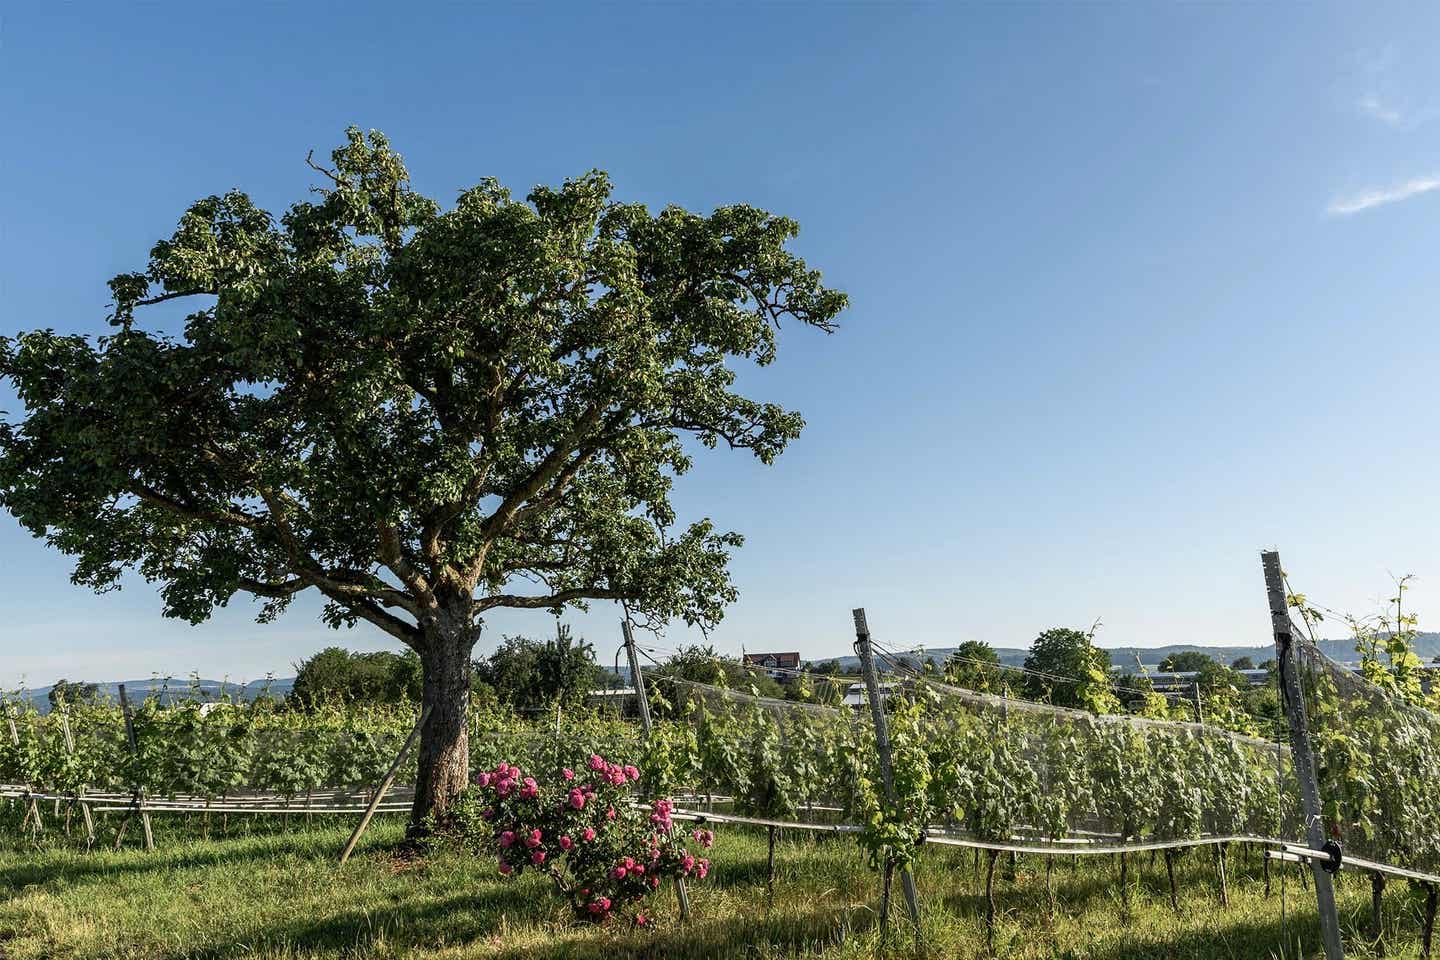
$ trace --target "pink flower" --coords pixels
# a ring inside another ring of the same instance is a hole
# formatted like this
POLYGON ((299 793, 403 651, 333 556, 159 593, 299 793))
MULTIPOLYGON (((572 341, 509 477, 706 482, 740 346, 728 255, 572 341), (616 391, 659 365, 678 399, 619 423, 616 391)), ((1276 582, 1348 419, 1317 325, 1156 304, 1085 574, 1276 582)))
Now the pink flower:
POLYGON ((574 772, 571 768, 565 767, 562 771, 563 778, 568 781, 573 780, 575 776, 574 772))
POLYGON ((685 873, 688 874, 696 867, 696 860, 694 856, 687 853, 682 861, 685 873))
POLYGON ((607 808, 606 816, 607 820, 614 820, 616 816, 616 810, 612 807, 607 808))
POLYGON ((585 841, 594 841, 596 834, 594 828, 586 827, 582 836, 585 841))
POLYGON ((589 760, 589 766, 592 771, 600 771, 606 769, 606 761, 598 755, 592 754, 589 760))
POLYGON ((501 833, 499 839, 499 846, 502 848, 509 848, 515 842, 515 835, 513 831, 508 830, 501 833))
POLYGON ((546 852, 539 850, 537 850, 532 853, 531 858, 532 863, 538 866, 544 863, 546 858, 546 852))
POLYGON ((491 775, 487 772, 481 772, 476 776, 475 781, 477 785, 483 788, 488 787, 491 781, 491 775))
POLYGON ((499 872, 503 875, 509 876, 512 872, 512 868, 508 863, 501 861, 499 865, 499 872))
POLYGON ((623 771, 630 780, 638 781, 640 777, 640 771, 633 765, 626 765, 623 771))
POLYGON ((649 880, 650 885, 652 889, 657 889, 660 884, 660 877, 652 875, 649 880))
POLYGON ((631 873, 635 875, 643 875, 645 872, 645 867, 641 864, 635 864, 633 867, 629 868, 631 873))
POLYGON ((568 836, 561 836, 558 842, 562 850, 566 851, 570 850, 573 845, 573 840, 568 836))
POLYGON ((708 849, 713 846, 714 836, 712 831, 705 829, 695 829, 692 835, 694 840, 705 848, 708 849))
POLYGON ((703 880, 707 876, 710 866, 708 859, 701 859, 698 864, 698 877, 703 880))
POLYGON ((649 922, 643 913, 637 913, 635 917, 635 924, 638 926, 644 926, 649 922))
POLYGON ((622 866, 617 866, 612 872, 612 876, 616 879, 624 879, 627 874, 626 868, 622 866))
POLYGON ((542 832, 538 829, 533 829, 524 842, 526 847, 532 849, 540 845, 542 838, 542 832))
POLYGON ((577 788, 569 791, 569 802, 572 807, 577 810, 583 809, 586 799, 582 791, 577 788))

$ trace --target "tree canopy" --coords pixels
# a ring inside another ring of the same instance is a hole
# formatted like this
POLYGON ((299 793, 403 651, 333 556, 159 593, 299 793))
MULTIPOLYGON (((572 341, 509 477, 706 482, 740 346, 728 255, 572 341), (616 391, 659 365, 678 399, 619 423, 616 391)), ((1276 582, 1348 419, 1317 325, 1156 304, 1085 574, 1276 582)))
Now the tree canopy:
POLYGON ((1112 689, 1109 653, 1093 645, 1093 633, 1070 628, 1054 628, 1041 633, 1033 643, 1024 665, 1026 692, 1031 698, 1061 706, 1082 708, 1098 713, 1118 712, 1120 704, 1112 689))
POLYGON ((422 694, 422 677, 420 659, 411 651, 400 653, 381 651, 366 653, 354 652, 332 645, 296 665, 297 675, 288 699, 297 705, 308 706, 331 700, 343 702, 380 702, 393 703, 405 700, 419 701, 422 694))
POLYGON ((961 643, 947 658, 944 669, 946 677, 949 681, 966 688, 983 692, 994 692, 1009 682, 1008 672, 1002 667, 999 656, 990 644, 979 640, 968 640, 961 643))
POLYGON ((1166 656, 1159 665, 1159 670, 1167 672, 1199 672, 1218 663, 1211 655, 1197 651, 1181 651, 1166 656))
POLYGON ((492 656, 477 664, 477 677, 492 688, 498 700, 517 711, 532 711, 557 703, 578 703, 601 681, 601 669, 595 661, 593 645, 583 640, 575 640, 568 625, 557 624, 556 636, 543 641, 517 636, 505 637, 492 656))

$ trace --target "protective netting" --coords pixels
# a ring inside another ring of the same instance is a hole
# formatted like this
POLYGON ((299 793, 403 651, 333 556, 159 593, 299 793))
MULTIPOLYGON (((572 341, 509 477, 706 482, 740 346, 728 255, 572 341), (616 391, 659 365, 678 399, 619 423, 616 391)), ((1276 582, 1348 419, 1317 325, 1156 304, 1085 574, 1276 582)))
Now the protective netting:
POLYGON ((1353 668, 1332 661, 1298 630, 1292 630, 1316 767, 1316 776, 1327 834, 1342 840, 1346 854, 1420 871, 1440 874, 1440 714, 1406 701, 1403 697, 1368 681, 1353 668))
MULTIPOLYGON (((143 791, 152 810, 190 805, 213 809, 243 804, 302 803, 308 808, 339 809, 360 805, 383 776, 416 722, 417 705, 369 706, 352 704, 297 711, 265 703, 249 704, 178 699, 166 704, 152 697, 132 706, 133 747, 129 743, 123 711, 114 703, 81 704, 41 714, 27 701, 4 702, 0 730, 0 797, 77 798, 82 791, 97 803, 143 791)), ((468 727, 471 768, 488 770, 502 761, 546 769, 580 765, 592 752, 637 764, 645 752, 645 738, 635 723, 608 711, 556 711, 552 717, 523 719, 475 710, 468 727)), ((416 774, 413 752, 391 791, 391 807, 400 809, 416 774)))
POLYGON ((886 834, 898 845, 915 834, 1076 851, 1088 846, 1123 847, 1227 837, 1302 838, 1300 802, 1287 747, 1196 723, 1173 723, 1126 716, 1103 716, 975 692, 920 677, 886 681, 882 691, 893 756, 896 801, 885 796, 868 701, 851 693, 851 704, 831 707, 769 699, 698 683, 659 680, 686 726, 656 733, 667 784, 720 800, 711 807, 769 820, 821 825, 841 820, 886 834))

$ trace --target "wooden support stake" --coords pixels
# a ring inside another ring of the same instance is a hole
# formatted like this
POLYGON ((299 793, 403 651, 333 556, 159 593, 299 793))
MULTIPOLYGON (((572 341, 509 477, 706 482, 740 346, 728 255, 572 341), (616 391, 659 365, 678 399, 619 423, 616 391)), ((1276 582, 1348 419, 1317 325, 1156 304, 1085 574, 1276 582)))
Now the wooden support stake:
MULTIPOLYGON (((21 825, 22 831, 27 824, 32 824, 32 836, 37 835, 45 830, 37 802, 33 797, 29 797, 27 811, 21 825)), ((17 749, 20 745, 20 739, 18 729, 8 703, 5 708, 6 718, 12 743, 17 749)), ((24 786, 27 792, 32 791, 35 785, 26 782, 24 786)))
MULTIPOLYGON (((651 738, 652 725, 648 702, 648 696, 638 658, 628 615, 621 623, 633 685, 636 691, 636 699, 642 725, 647 741, 651 738)), ((688 920, 690 916, 690 906, 687 887, 683 877, 676 877, 676 891, 682 920, 688 920)), ((667 828, 667 833, 673 833, 673 825, 667 828)))
POLYGON ((415 725, 373 795, 360 821, 340 854, 339 865, 343 866, 348 860, 357 844, 391 785, 413 744, 420 734, 421 730, 431 711, 431 705, 425 705, 415 725))
MULTIPOLYGON (((1310 848, 1317 851, 1322 849, 1326 840, 1320 799, 1309 735, 1308 722, 1299 676, 1300 662, 1288 609, 1283 573, 1277 551, 1264 551, 1261 556, 1272 623, 1282 700, 1288 717, 1294 769, 1300 787, 1306 821, 1307 838, 1310 848)), ((1343 947, 1331 876, 1321 865, 1325 858, 1312 858, 1310 864, 1313 875, 1326 960, 1343 960, 1343 947)))
MULTIPOLYGON (((866 685, 871 714, 876 733, 877 748, 887 800, 893 807, 897 802, 892 771, 891 745, 888 734, 888 725, 884 712, 865 610, 857 607, 852 613, 857 637, 855 648, 860 659, 866 685)), ((920 915, 918 897, 913 874, 907 865, 901 868, 901 883, 908 911, 918 941, 920 934, 920 915)))
MULTIPOLYGON (((149 814, 145 807, 145 796, 143 788, 138 781, 133 786, 133 802, 141 817, 146 851, 153 851, 155 847, 151 822, 149 814)), ((134 730, 132 712, 129 705, 125 684, 119 684, 118 693, 123 715, 128 745, 132 754, 138 756, 138 745, 134 730)), ((128 815, 117 832, 116 843, 117 850, 123 837, 125 824, 129 820, 128 815)))
MULTIPOLYGON (((93 815, 89 805, 84 799, 86 787, 82 786, 77 787, 78 802, 81 810, 86 831, 87 848, 93 847, 96 839, 95 835, 93 815)), ((67 711, 61 707, 59 714, 67 755, 71 756, 75 755, 75 743, 72 731, 68 721, 67 711)))

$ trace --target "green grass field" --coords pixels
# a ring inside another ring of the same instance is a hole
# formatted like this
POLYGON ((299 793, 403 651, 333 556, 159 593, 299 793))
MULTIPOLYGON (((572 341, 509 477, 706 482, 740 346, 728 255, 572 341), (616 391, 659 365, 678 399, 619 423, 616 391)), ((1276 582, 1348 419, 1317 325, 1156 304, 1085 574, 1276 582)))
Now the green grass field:
MULTIPOLYGON (((444 850, 418 860, 391 856, 402 830, 393 818, 374 827, 354 859, 342 870, 334 862, 349 826, 341 823, 210 840, 186 839, 173 822, 158 826, 160 850, 86 853, 69 845, 30 847, 8 841, 0 855, 0 954, 6 960, 66 958, 559 958, 986 957, 984 898, 969 851, 929 847, 916 873, 924 912, 924 951, 917 950, 900 908, 883 949, 877 919, 879 883, 848 839, 781 836, 774 903, 766 904, 766 836, 730 828, 719 834, 711 879, 692 887, 693 920, 682 927, 669 889, 656 898, 656 927, 635 931, 574 925, 539 877, 503 881, 491 862, 444 850)), ((1291 866, 1283 909, 1278 863, 1271 897, 1265 898, 1259 857, 1237 850, 1231 855, 1230 907, 1221 908, 1210 855, 1196 850, 1180 860, 1180 912, 1171 910, 1162 860, 1135 855, 1130 909, 1123 907, 1112 857, 1058 861, 1053 874, 1058 903, 1052 916, 1047 909, 1043 860, 1023 859, 1012 881, 997 868, 996 957, 1111 960, 1312 957, 1319 951, 1313 899, 1291 866)), ((1386 956, 1418 956, 1419 897, 1396 882, 1386 891, 1386 956)), ((1351 956, 1378 955, 1369 941, 1369 878, 1342 875, 1339 892, 1351 956)))

